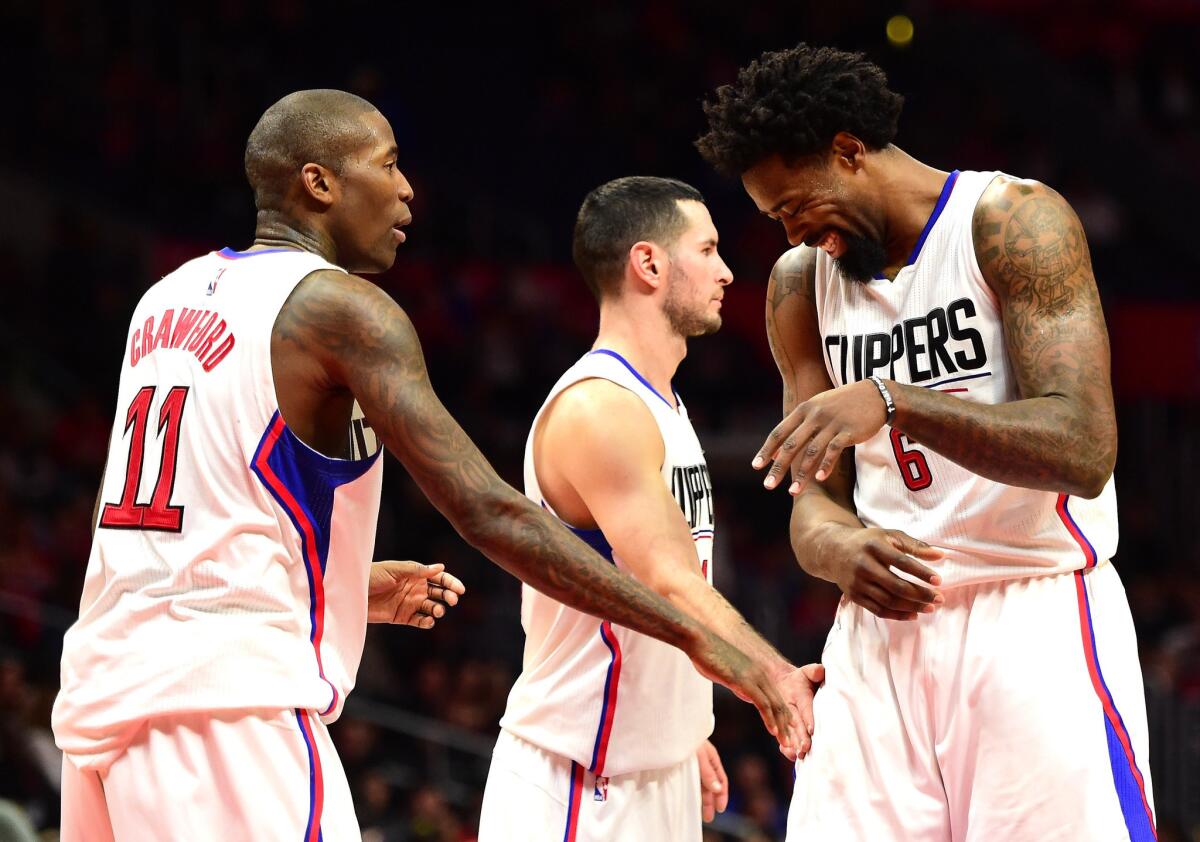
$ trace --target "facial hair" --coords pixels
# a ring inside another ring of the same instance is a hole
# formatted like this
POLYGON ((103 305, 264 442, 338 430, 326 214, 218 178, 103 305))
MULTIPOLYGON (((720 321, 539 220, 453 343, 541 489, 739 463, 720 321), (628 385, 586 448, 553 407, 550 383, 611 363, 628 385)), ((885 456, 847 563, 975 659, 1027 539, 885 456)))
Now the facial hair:
POLYGON ((865 283, 880 275, 887 265, 887 254, 883 243, 870 237, 838 231, 846 246, 844 254, 835 260, 836 267, 843 276, 851 280, 865 283))
POLYGON ((671 264, 667 277, 668 289, 663 305, 663 312, 675 333, 685 339, 715 333, 721 328, 721 318, 719 314, 707 313, 707 303, 698 307, 692 303, 694 286, 692 279, 682 270, 671 264))

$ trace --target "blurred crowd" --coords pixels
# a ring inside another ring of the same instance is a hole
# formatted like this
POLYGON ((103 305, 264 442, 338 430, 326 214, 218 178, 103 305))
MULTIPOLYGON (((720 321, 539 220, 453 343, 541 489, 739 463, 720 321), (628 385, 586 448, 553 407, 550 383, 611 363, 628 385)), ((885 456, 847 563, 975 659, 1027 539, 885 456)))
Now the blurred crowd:
MULTIPOLYGON (((260 112, 278 96, 300 87, 342 87, 369 97, 392 120, 417 197, 409 242, 380 282, 405 308, 421 333, 435 389, 505 478, 518 484, 527 425, 554 379, 591 343, 595 306, 568 262, 573 214, 586 191, 611 177, 641 172, 682 177, 706 193, 737 281, 727 296, 722 334, 694 342, 676 381, 708 453, 716 491, 718 586, 785 654, 799 662, 817 659, 839 594, 797 570, 786 541, 787 499, 763 492, 747 463, 778 414, 780 391, 761 326, 766 271, 786 243, 778 228, 756 215, 738 186, 710 174, 689 144, 702 126, 701 98, 759 52, 805 40, 868 50, 908 99, 898 145, 937 167, 1003 170, 1044 180, 1065 194, 1084 220, 1113 333, 1122 449, 1117 471, 1123 534, 1117 559, 1138 625, 1152 721, 1152 752, 1163 842, 1200 828, 1200 546, 1190 528, 1200 511, 1200 381, 1161 395, 1146 390, 1140 367, 1196 366, 1200 353, 1194 211, 1177 198, 1196 186, 1200 136, 1200 65, 1193 59, 1200 21, 1194 3, 1147 0, 1134 3, 934 2, 841 1, 836 15, 807 4, 740 3, 555 4, 546 0, 470 13, 469 23, 429 8, 386 9, 352 0, 340 4, 337 22, 315 2, 94 5, 53 0, 5 7, 6 102, 19 123, 0 135, 1 197, 14 217, 0 234, 0 263, 9 275, 0 323, 4 364, 0 424, 0 710, 0 790, 39 830, 56 827, 58 756, 48 731, 61 636, 77 607, 129 314, 145 287, 187 258, 220 246, 246 247, 253 233, 253 208, 240 168, 244 138, 260 112), (1159 359, 1145 360, 1144 337, 1122 328, 1121 314, 1148 305, 1193 318, 1159 359), (913 17, 916 36, 905 50, 888 46, 883 21, 899 10, 913 17), (354 18, 356 36, 341 46, 314 45, 354 18)), ((466 599, 433 632, 372 628, 356 695, 407 713, 404 721, 352 706, 333 729, 369 840, 472 840, 490 743, 521 656, 518 584, 463 544, 393 461, 387 468, 377 557, 442 561, 468 584, 466 599)), ((792 777, 749 708, 719 690, 716 743, 731 778, 731 811, 742 817, 710 838, 781 839, 792 777)))

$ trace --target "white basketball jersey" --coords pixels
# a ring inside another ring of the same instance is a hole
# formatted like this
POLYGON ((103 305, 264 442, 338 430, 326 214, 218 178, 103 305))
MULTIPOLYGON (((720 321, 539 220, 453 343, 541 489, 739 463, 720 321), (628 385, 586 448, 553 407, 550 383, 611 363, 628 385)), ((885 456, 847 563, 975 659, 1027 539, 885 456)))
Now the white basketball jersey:
MULTIPOLYGON (((1021 399, 1007 354, 999 302, 978 267, 972 236, 972 216, 983 191, 1000 172, 952 172, 907 265, 892 282, 882 277, 862 284, 843 277, 828 254, 818 250, 815 283, 817 315, 828 372, 835 386, 857 381, 873 375, 940 391, 962 400, 992 405, 1021 399)), ((1067 572, 1103 562, 1115 553, 1118 537, 1115 490, 1111 477, 1100 496, 1093 500, 1005 485, 984 478, 907 439, 902 432, 887 427, 855 449, 855 503, 859 517, 868 526, 898 529, 946 550, 946 560, 933 564, 948 585, 1067 572)))
POLYGON ((190 261, 149 289, 135 310, 126 348, 96 530, 86 573, 79 619, 66 634, 53 724, 58 744, 82 766, 106 766, 122 749, 141 721, 153 716, 185 712, 298 708, 318 711, 327 722, 336 718, 356 676, 365 634, 367 585, 378 513, 382 466, 374 436, 360 416, 349 431, 355 460, 329 459, 306 446, 288 429, 279 412, 271 365, 271 334, 280 308, 301 279, 318 269, 338 269, 314 254, 284 249, 241 253, 226 249, 190 261))
MULTIPOLYGON (((501 726, 526 741, 574 761, 600 777, 668 767, 693 755, 713 729, 712 683, 700 675, 683 652, 660 641, 571 609, 525 585, 522 592, 522 624, 526 634, 523 669, 511 692, 501 726)), ((714 526, 711 485, 702 450, 683 405, 675 394, 675 405, 657 391, 620 355, 602 348, 585 355, 557 381, 534 421, 526 446, 524 474, 526 493, 531 500, 550 509, 540 492, 533 459, 534 433, 544 410, 562 391, 580 381, 593 378, 610 380, 639 396, 653 414, 666 448, 661 474, 689 522, 697 552, 697 564, 711 585, 714 526)), ((567 527, 620 568, 624 565, 600 531, 567 527)))

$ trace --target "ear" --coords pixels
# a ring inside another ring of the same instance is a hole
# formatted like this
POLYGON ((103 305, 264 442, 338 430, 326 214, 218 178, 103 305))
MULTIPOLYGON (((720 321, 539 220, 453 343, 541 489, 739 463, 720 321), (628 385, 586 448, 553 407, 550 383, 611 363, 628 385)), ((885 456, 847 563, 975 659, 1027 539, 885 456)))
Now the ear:
POLYGON ((630 248, 628 267, 644 287, 643 291, 650 291, 658 289, 666 280, 666 252, 654 243, 646 241, 639 241, 630 248))
POLYGON ((832 143, 832 149, 833 163, 838 166, 846 168, 853 172, 862 168, 867 150, 866 145, 857 137, 845 131, 836 134, 832 143))
POLYGON ((336 196, 337 187, 332 172, 327 168, 315 163, 306 163, 301 169, 301 183, 306 194, 317 203, 326 207, 332 204, 336 196))

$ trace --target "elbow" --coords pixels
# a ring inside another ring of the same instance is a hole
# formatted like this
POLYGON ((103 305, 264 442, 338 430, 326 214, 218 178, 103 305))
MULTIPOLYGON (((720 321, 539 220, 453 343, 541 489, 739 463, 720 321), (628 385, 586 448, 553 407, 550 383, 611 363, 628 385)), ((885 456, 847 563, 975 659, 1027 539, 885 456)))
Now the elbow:
POLYGON ((1073 488, 1069 489, 1069 493, 1075 496, 1087 499, 1093 499, 1098 497, 1102 494, 1112 475, 1112 466, 1103 467, 1090 466, 1080 471, 1073 484, 1073 488))
POLYGON ((1071 479, 1067 493, 1083 498, 1092 499, 1099 497, 1106 487, 1114 471, 1116 459, 1116 445, 1115 436, 1101 436, 1088 437, 1094 444, 1090 447, 1086 445, 1073 448, 1079 457, 1073 466, 1071 479))

